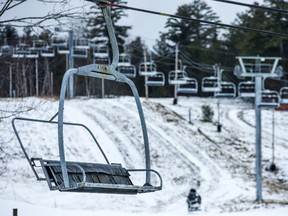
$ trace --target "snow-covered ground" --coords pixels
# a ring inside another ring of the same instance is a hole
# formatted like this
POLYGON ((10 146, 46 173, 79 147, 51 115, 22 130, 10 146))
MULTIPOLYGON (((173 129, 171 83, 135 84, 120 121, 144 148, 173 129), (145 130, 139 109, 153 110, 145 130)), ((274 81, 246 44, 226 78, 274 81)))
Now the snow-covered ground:
MULTIPOLYGON (((190 188, 195 187, 202 196, 203 203, 200 211, 192 214, 215 215, 284 215, 288 210, 288 171, 287 167, 288 155, 288 138, 285 134, 287 128, 288 112, 275 111, 275 162, 279 170, 273 173, 264 170, 271 163, 272 155, 271 145, 272 141, 272 110, 262 110, 263 196, 264 202, 260 204, 256 203, 255 162, 255 112, 252 105, 237 99, 221 99, 219 112, 222 129, 221 133, 217 132, 216 122, 218 118, 217 98, 178 97, 178 105, 172 105, 172 98, 165 98, 141 99, 147 124, 151 154, 151 166, 161 174, 163 179, 163 190, 158 192, 131 196, 125 195, 69 193, 54 191, 50 191, 46 183, 37 181, 24 156, 12 130, 10 113, 17 108, 19 116, 49 120, 57 111, 58 101, 54 99, 27 98, 14 100, 6 99, 0 99, 1 133, 0 142, 4 143, 3 150, 9 154, 7 170, 0 177, 0 216, 12 215, 12 209, 17 207, 20 216, 28 216, 39 215, 40 210, 42 216, 51 215, 89 216, 97 214, 110 215, 187 215, 186 197, 190 188), (201 105, 208 105, 212 107, 214 112, 214 123, 208 123, 202 122, 201 105), (189 110, 191 114, 192 124, 189 123, 189 110)), ((106 99, 75 99, 66 101, 64 117, 65 121, 84 123, 92 130, 107 156, 110 162, 120 163, 127 168, 144 168, 144 148, 138 114, 132 96, 106 99)), ((17 127, 31 157, 42 157, 46 159, 54 159, 58 156, 56 127, 42 124, 18 122, 17 127)), ((93 162, 103 162, 96 147, 85 132, 68 126, 65 131, 66 160, 93 162)), ((133 181, 145 180, 137 177, 133 181)))

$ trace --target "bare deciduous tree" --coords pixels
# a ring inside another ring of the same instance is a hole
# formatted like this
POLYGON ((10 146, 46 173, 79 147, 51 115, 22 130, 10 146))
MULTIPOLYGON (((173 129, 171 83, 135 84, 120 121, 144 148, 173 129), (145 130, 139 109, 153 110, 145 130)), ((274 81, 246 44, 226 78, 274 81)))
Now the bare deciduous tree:
POLYGON ((35 2, 43 8, 41 11, 42 15, 34 15, 33 10, 29 10, 29 16, 22 15, 21 13, 14 13, 20 8, 25 8, 25 5, 29 4, 33 1, 23 0, 8 0, 6 1, 0 1, 0 15, 1 19, 0 21, 0 25, 10 25, 16 27, 27 27, 25 26, 33 27, 44 28, 51 25, 51 20, 56 21, 61 23, 64 18, 83 18, 84 9, 89 3, 83 0, 83 3, 78 1, 68 0, 54 0, 50 1, 46 0, 38 0, 33 3, 34 4, 35 2))

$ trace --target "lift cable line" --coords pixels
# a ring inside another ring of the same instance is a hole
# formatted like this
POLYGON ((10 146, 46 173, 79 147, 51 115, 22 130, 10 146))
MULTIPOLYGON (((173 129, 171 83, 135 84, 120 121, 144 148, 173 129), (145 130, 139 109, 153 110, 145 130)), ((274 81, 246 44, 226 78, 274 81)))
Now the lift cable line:
POLYGON ((263 34, 277 36, 284 37, 288 37, 288 35, 283 33, 267 31, 265 30, 247 27, 237 26, 223 23, 219 22, 214 22, 205 20, 197 19, 189 17, 179 15, 175 15, 161 12, 144 9, 138 8, 122 5, 111 3, 107 1, 101 0, 86 0, 88 1, 96 3, 99 3, 100 5, 104 5, 112 7, 118 7, 120 8, 132 10, 146 13, 158 15, 162 16, 166 16, 171 18, 175 18, 179 19, 186 20, 203 23, 207 24, 212 25, 220 26, 226 28, 240 29, 241 30, 255 32, 263 34))
POLYGON ((242 6, 254 8, 263 10, 270 11, 277 13, 281 13, 288 14, 288 11, 286 10, 275 8, 271 8, 263 6, 262 6, 255 4, 251 4, 239 2, 236 2, 228 0, 212 0, 214 1, 230 4, 232 4, 242 6))

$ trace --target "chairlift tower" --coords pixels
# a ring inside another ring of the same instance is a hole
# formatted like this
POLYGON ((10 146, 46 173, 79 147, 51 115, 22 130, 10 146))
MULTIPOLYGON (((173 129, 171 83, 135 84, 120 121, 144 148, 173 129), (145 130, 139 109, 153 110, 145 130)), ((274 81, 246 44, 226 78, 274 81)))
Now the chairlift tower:
POLYGON ((277 78, 282 76, 282 67, 278 65, 280 57, 271 57, 249 56, 239 56, 235 58, 239 61, 239 65, 236 66, 234 72, 237 76, 243 78, 250 77, 255 79, 255 114, 256 136, 256 200, 258 203, 262 202, 262 163, 261 140, 261 108, 264 107, 273 109, 279 105, 279 97, 278 92, 268 90, 264 90, 263 82, 266 78, 271 77, 277 78))

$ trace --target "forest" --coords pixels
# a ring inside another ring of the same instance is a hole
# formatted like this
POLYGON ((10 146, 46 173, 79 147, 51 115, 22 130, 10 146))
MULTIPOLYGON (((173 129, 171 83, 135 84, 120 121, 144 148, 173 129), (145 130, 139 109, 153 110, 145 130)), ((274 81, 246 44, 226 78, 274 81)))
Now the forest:
MULTIPOLYGON (((127 16, 127 9, 112 7, 111 12, 120 52, 130 57, 129 62, 136 68, 137 74, 132 78, 136 85, 142 97, 145 93, 145 81, 143 76, 139 76, 138 71, 142 62, 152 62, 157 66, 157 70, 165 75, 165 85, 149 88, 150 97, 172 97, 174 87, 168 84, 168 72, 174 70, 185 70, 189 77, 194 77, 200 84, 202 77, 213 76, 216 65, 223 69, 222 81, 228 81, 237 84, 241 81, 234 73, 234 68, 238 63, 235 57, 244 56, 281 57, 280 64, 283 68, 283 75, 280 80, 271 79, 268 84, 269 89, 278 90, 287 85, 287 76, 286 69, 288 65, 287 61, 288 29, 288 14, 254 8, 247 8, 246 12, 239 13, 231 25, 251 29, 247 31, 237 28, 226 28, 195 21, 189 21, 172 17, 167 18, 165 28, 160 33, 154 47, 150 49, 146 46, 143 39, 139 36, 128 42, 129 31, 132 27, 118 24, 122 18, 127 16), (260 33, 252 30, 261 29, 273 33, 281 33, 283 36, 260 33)), ((68 68, 81 66, 94 63, 109 64, 111 55, 107 33, 102 14, 99 8, 96 4, 89 8, 88 12, 80 18, 69 18, 70 28, 62 29, 58 26, 51 28, 41 27, 39 32, 39 25, 21 25, 22 31, 11 21, 0 20, 0 63, 1 67, 0 80, 0 97, 54 96, 59 95, 60 86, 63 74, 68 68), (97 59, 99 55, 106 58, 97 59), (38 28, 37 34, 34 29, 38 28)), ((108 81, 104 81, 93 78, 75 77, 74 84, 75 96, 106 97, 130 94, 127 87, 113 85, 108 81)), ((179 6, 174 15, 188 17, 198 20, 220 23, 220 19, 205 0, 194 0, 190 3, 179 6)), ((262 7, 275 8, 283 11, 288 10, 288 4, 283 0, 264 0, 262 7)), ((122 0, 114 0, 110 2, 124 5, 128 3, 122 0)), ((203 92, 198 91, 198 96, 207 96, 203 92)), ((5 5, 1 3, 3 15, 5 5)), ((254 5, 259 5, 255 1, 254 5)))

